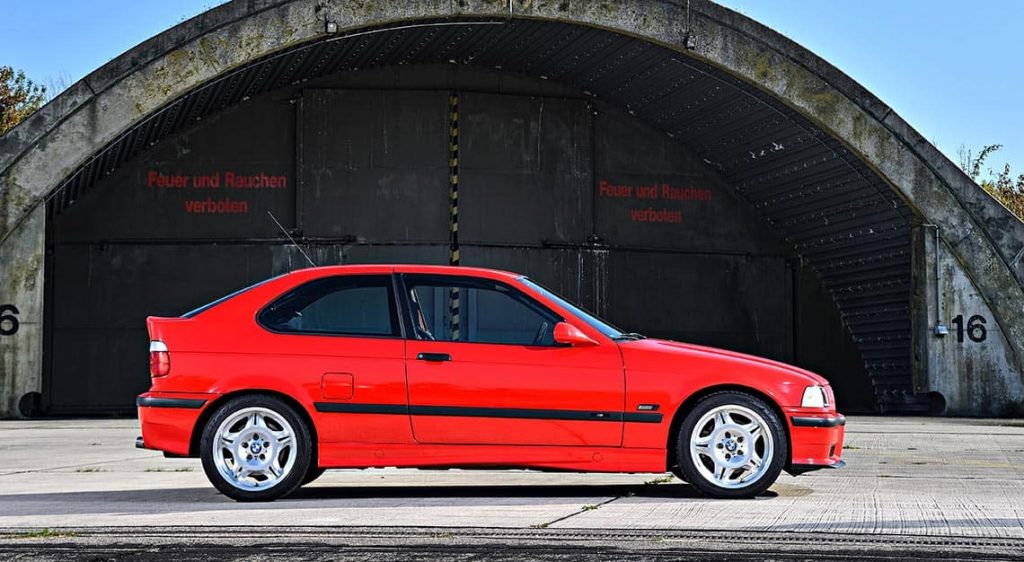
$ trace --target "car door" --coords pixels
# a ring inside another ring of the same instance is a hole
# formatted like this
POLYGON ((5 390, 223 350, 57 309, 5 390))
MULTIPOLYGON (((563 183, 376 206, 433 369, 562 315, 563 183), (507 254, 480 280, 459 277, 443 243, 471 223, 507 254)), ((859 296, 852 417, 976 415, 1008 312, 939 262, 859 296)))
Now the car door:
POLYGON ((620 446, 622 437, 622 412, 624 400, 624 374, 620 351, 612 341, 585 347, 562 346, 553 341, 553 326, 564 319, 516 287, 502 281, 470 276, 404 274, 400 284, 413 332, 407 343, 406 352, 410 413, 415 440, 424 444, 458 444, 598 446, 620 446))

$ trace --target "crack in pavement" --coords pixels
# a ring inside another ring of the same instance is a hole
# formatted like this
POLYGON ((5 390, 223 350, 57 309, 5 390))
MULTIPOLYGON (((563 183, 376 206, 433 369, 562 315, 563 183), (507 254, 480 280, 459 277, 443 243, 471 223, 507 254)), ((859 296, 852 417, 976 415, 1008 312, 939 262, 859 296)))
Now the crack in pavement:
POLYGON ((611 503, 626 496, 624 495, 620 495, 599 503, 585 506, 577 511, 545 523, 535 525, 531 525, 531 528, 540 528, 538 529, 548 528, 550 525, 564 521, 581 514, 589 511, 593 511, 603 506, 611 503))

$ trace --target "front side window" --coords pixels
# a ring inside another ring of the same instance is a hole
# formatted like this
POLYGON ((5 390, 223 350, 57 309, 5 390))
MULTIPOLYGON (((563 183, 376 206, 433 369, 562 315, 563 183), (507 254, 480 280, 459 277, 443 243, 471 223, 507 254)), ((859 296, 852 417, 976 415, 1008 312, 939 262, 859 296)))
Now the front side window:
POLYGON ((259 313, 258 322, 267 329, 277 332, 362 336, 399 336, 399 331, 390 275, 352 275, 323 278, 308 282, 290 291, 276 300, 259 313))
POLYGON ((541 285, 525 277, 520 277, 519 281, 554 302, 592 327, 606 336, 612 339, 619 339, 630 335, 611 325, 541 285))
POLYGON ((467 277, 420 275, 405 275, 404 282, 409 301, 413 330, 417 339, 455 342, 550 346, 555 345, 552 328, 563 319, 513 287, 496 281, 467 277))

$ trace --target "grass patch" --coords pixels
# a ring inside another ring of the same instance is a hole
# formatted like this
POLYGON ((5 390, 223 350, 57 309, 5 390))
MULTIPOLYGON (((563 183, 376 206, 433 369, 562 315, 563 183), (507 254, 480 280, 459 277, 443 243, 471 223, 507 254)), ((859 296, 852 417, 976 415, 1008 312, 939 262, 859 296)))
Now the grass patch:
POLYGON ((536 524, 530 525, 530 528, 537 529, 543 529, 548 528, 549 524, 547 523, 538 523, 540 524, 536 524))
POLYGON ((843 445, 843 451, 856 450, 860 450, 863 448, 853 445, 843 445))
POLYGON ((99 467, 82 467, 75 469, 75 473, 89 473, 106 472, 107 470, 103 468, 99 467))
POLYGON ((17 539, 35 539, 56 538, 77 537, 78 533, 71 531, 64 531, 47 528, 37 530, 21 534, 9 535, 8 538, 17 539))
POLYGON ((184 467, 172 468, 158 467, 156 468, 148 468, 143 471, 146 472, 151 472, 174 473, 184 473, 193 472, 193 467, 184 467))
POLYGON ((585 512, 590 511, 597 510, 600 506, 596 504, 592 504, 590 505, 585 505, 582 507, 582 511, 585 512))
POLYGON ((645 482, 644 485, 652 485, 650 486, 656 485, 670 483, 674 480, 673 476, 665 475, 666 476, 659 477, 645 482))

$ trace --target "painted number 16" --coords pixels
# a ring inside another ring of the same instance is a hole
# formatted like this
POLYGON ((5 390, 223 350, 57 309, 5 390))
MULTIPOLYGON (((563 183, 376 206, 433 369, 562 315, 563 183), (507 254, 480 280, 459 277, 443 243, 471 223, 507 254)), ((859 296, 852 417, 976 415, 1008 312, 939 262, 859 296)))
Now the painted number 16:
POLYGON ((0 336, 9 336, 17 333, 20 325, 17 316, 19 314, 19 310, 13 305, 0 305, 0 336))
POLYGON ((973 342, 983 342, 987 337, 986 318, 980 315, 972 315, 967 321, 965 330, 964 318, 963 315, 958 315, 950 321, 956 325, 957 340, 962 343, 964 340, 965 331, 969 339, 973 342))

